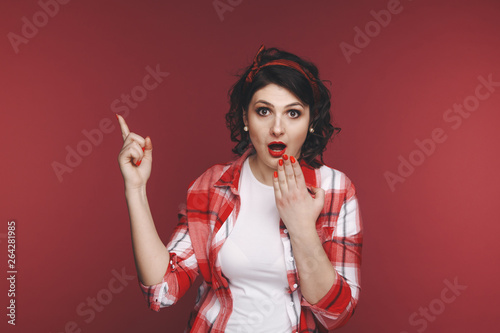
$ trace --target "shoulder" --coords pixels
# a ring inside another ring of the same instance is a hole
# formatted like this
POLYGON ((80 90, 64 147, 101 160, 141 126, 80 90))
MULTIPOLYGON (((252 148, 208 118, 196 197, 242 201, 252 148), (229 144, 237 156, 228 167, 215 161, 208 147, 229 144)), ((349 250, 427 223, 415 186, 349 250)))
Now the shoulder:
POLYGON ((318 182, 322 188, 326 191, 336 191, 345 192, 347 199, 355 195, 356 190, 353 183, 349 177, 343 172, 339 170, 326 165, 322 165, 322 166, 316 169, 316 174, 318 178, 318 182))
POLYGON ((234 189, 237 187, 242 166, 245 160, 254 152, 253 147, 251 147, 240 156, 229 162, 221 164, 216 164, 207 169, 203 174, 190 184, 188 192, 200 190, 209 190, 214 187, 224 187, 234 189))
POLYGON ((191 182, 190 186, 188 191, 208 189, 212 187, 221 180, 226 173, 234 166, 235 161, 231 161, 226 163, 216 164, 210 167, 197 178, 191 182))

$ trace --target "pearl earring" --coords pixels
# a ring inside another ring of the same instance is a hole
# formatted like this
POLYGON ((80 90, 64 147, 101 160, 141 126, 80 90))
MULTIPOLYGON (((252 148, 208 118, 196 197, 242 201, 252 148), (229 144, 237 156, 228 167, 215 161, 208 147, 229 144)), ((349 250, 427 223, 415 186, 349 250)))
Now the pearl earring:
POLYGON ((312 126, 309 131, 310 133, 314 133, 314 129, 312 126))
POLYGON ((248 132, 248 126, 244 126, 243 130, 246 132, 248 132))

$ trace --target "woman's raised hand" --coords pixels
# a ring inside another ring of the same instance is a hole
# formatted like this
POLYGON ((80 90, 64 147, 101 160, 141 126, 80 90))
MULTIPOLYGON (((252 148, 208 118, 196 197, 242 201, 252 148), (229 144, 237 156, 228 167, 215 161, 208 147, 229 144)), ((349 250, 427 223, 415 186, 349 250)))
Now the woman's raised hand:
POLYGON ((311 230, 315 230, 315 223, 324 205, 325 193, 322 188, 312 188, 314 196, 310 194, 307 188, 302 170, 298 161, 292 156, 283 155, 283 158, 279 160, 277 171, 274 172, 273 183, 275 194, 276 205, 281 218, 288 230, 292 234, 297 234, 311 230))
POLYGON ((152 143, 149 137, 144 138, 130 131, 123 117, 117 114, 116 115, 120 125, 122 136, 124 141, 123 146, 118 156, 118 160, 125 184, 125 189, 136 189, 145 186, 151 174, 152 160, 152 143))

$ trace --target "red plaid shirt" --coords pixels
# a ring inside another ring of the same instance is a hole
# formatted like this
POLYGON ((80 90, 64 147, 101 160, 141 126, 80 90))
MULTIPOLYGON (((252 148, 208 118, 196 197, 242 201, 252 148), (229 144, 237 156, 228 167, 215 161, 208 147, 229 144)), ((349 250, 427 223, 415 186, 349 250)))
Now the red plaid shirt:
MULTIPOLYGON (((170 253, 170 263, 162 282, 149 287, 139 283, 150 308, 155 311, 174 304, 181 298, 201 272, 203 281, 199 289, 195 307, 191 315, 185 332, 224 332, 226 324, 232 311, 232 298, 227 279, 223 276, 218 258, 218 253, 233 227, 240 208, 238 189, 242 164, 253 151, 249 148, 246 153, 234 162, 213 166, 192 183, 187 192, 187 207, 179 212, 179 221, 167 246, 170 253)), ((336 281, 326 295, 317 303, 313 305, 307 302, 300 292, 300 283, 294 260, 286 262, 290 302, 300 302, 300 313, 291 311, 292 332, 326 332, 344 325, 353 314, 359 298, 362 237, 362 224, 354 185, 342 172, 325 166, 314 169, 300 162, 307 186, 322 187, 325 191, 325 205, 316 222, 316 228, 324 249, 337 273, 336 281)), ((284 249, 285 257, 293 257, 290 239, 284 224, 280 220, 280 234, 284 249)))

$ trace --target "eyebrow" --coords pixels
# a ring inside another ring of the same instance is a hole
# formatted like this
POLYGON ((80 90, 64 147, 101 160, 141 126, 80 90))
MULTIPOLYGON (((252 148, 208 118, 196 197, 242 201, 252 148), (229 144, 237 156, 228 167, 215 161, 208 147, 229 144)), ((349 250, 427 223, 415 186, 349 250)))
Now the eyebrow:
MULTIPOLYGON (((258 103, 262 103, 272 107, 274 107, 274 105, 273 104, 268 102, 264 100, 260 100, 256 101, 254 105, 256 105, 258 103)), ((301 103, 299 102, 295 102, 290 104, 289 104, 285 106, 285 108, 288 107, 294 106, 298 105, 303 107, 305 106, 301 103)))

